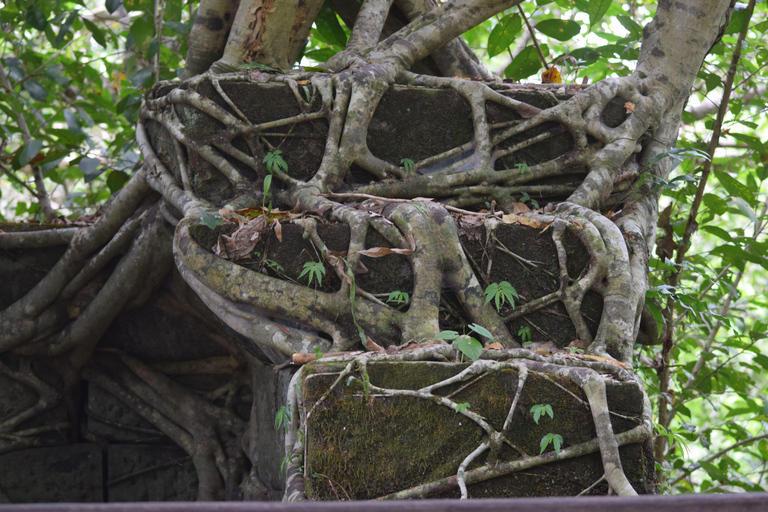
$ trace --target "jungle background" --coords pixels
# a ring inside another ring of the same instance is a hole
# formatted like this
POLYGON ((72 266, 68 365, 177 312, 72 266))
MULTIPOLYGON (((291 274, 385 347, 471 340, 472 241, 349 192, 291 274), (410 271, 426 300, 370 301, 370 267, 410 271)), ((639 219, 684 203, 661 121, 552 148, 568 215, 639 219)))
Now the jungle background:
MULTIPOLYGON (((768 466, 768 334, 765 291, 768 287, 768 243, 766 239, 768 159, 766 109, 768 66, 768 7, 762 2, 736 6, 726 33, 707 56, 684 115, 677 146, 667 157, 680 161, 670 180, 652 184, 663 190, 656 253, 651 261, 651 287, 645 301, 660 326, 664 317, 674 326, 673 340, 663 345, 636 345, 635 364, 653 404, 658 436, 669 441, 657 443, 657 462, 665 492, 765 491, 768 466), (746 36, 740 43, 738 37, 747 26, 746 36)), ((134 137, 142 96, 155 82, 181 77, 196 3, 178 0, 83 2, 17 0, 0 4, 0 128, 0 221, 56 222, 75 227, 90 223, 103 203, 141 167, 141 156, 134 137)), ((553 65, 565 81, 588 85, 604 78, 626 76, 633 70, 643 26, 653 17, 655 2, 613 2, 605 0, 541 0, 505 11, 462 36, 493 73, 521 82, 541 83, 543 73, 553 65)), ((345 47, 350 29, 327 5, 321 10, 299 64, 316 68, 345 47)))

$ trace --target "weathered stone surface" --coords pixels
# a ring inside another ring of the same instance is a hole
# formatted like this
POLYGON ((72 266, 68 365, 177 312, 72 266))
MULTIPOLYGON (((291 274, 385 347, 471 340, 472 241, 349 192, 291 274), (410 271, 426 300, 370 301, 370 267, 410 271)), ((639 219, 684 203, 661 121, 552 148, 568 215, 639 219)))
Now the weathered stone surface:
POLYGON ((142 445, 111 445, 108 450, 107 487, 107 499, 112 502, 119 501, 194 501, 197 493, 197 476, 193 465, 188 455, 180 447, 174 446, 142 445))
POLYGON ((0 489, 11 503, 36 502, 103 502, 102 485, 102 451, 96 444, 75 444, 69 446, 34 448, 20 450, 0 455, 0 489))
POLYGON ((297 369, 291 367, 275 372, 271 367, 265 366, 254 372, 253 387, 258 419, 258 476, 270 490, 270 500, 278 501, 282 499, 285 482, 285 473, 281 468, 281 463, 285 454, 284 445, 284 429, 275 429, 274 422, 278 409, 287 402, 287 394, 291 378, 297 369))
MULTIPOLYGON (((322 500, 371 499, 454 475, 463 459, 483 441, 485 433, 478 425, 447 407, 420 398, 383 396, 375 393, 367 395, 359 380, 338 384, 321 404, 320 399, 337 378, 346 363, 325 363, 321 359, 306 367, 303 382, 304 407, 308 413, 306 451, 306 483, 308 498, 322 500)), ((508 436, 519 450, 530 455, 539 455, 541 438, 550 433, 562 435, 564 448, 586 442, 597 435, 581 388, 566 379, 529 373, 508 436), (536 424, 530 411, 535 404, 550 404, 555 418, 543 417, 536 424)), ((575 495, 599 480, 603 473, 600 454, 593 454, 530 469, 470 486, 469 495, 474 498, 575 495)), ((468 385, 450 385, 438 393, 460 403, 468 403, 471 410, 481 415, 497 430, 501 430, 517 387, 517 371, 506 369, 473 381, 468 385)), ((368 362, 368 374, 373 385, 395 389, 417 389, 443 380, 466 368, 466 364, 427 362, 368 362)), ((612 411, 622 416, 612 416, 614 433, 625 432, 637 424, 628 417, 639 416, 642 411, 642 398, 636 387, 617 383, 607 387, 608 402, 612 411)), ((624 471, 639 493, 653 492, 652 482, 653 468, 649 453, 640 445, 629 445, 621 449, 624 471)), ((500 461, 516 459, 522 455, 505 446, 497 456, 500 461)), ((486 451, 469 469, 492 461, 486 451)), ((589 492, 604 495, 608 488, 602 483, 589 492)), ((439 497, 459 497, 457 490, 439 497)))

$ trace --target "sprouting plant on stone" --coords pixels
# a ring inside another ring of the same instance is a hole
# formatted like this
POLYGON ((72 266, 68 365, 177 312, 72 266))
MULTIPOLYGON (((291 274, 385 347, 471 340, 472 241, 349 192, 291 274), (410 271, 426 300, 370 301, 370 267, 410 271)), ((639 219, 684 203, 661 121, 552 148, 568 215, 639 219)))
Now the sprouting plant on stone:
POLYGON ((200 224, 204 225, 210 229, 214 229, 216 226, 223 225, 223 217, 219 213, 213 212, 210 213, 205 211, 203 208, 199 208, 199 212, 201 217, 200 224))
POLYGON ((466 403, 457 403, 455 407, 455 413, 465 412, 470 408, 470 404, 465 402, 466 403))
POLYGON ((386 302, 393 302, 397 304, 409 304, 409 294, 406 292, 402 292, 397 290, 392 292, 391 292, 386 302))
POLYGON ((362 385, 364 394, 366 401, 370 398, 370 377, 365 369, 362 373, 362 379, 354 376, 349 376, 346 381, 346 385, 349 386, 352 382, 357 381, 362 385))
POLYGON ((486 298, 485 305, 494 300, 494 305, 498 312, 500 311, 502 306, 508 301, 512 309, 515 307, 514 299, 519 297, 516 291, 508 281, 503 281, 499 283, 492 283, 485 289, 484 294, 486 298))
MULTIPOLYGON (((473 361, 478 360, 482 354, 483 344, 474 337, 467 334, 460 335, 458 332, 450 330, 440 331, 436 338, 452 342, 453 347, 461 353, 463 358, 464 355, 473 361)), ((493 336, 486 328, 474 323, 468 326, 472 331, 493 341, 493 336)))
POLYGON ((534 420, 537 425, 541 417, 546 414, 552 419, 554 419, 553 410, 550 404, 537 404, 531 407, 530 411, 534 416, 534 420))
POLYGON ((298 278, 300 278, 307 274, 308 278, 308 285, 312 284, 313 280, 316 280, 318 285, 322 287, 322 278, 326 272, 323 262, 317 262, 311 261, 305 263, 302 271, 298 278))
POLYGON ((543 454, 546 449, 550 443, 552 443, 556 453, 559 455, 563 440, 562 436, 558 434, 548 433, 542 439, 540 443, 540 454, 543 454))
POLYGON ((283 428, 290 423, 292 409, 292 405, 286 405, 279 408, 276 414, 275 421, 275 430, 280 430, 278 429, 283 428))
POLYGON ((320 346, 316 346, 313 352, 316 359, 319 359, 323 357, 323 355, 322 350, 320 346))
POLYGON ((524 203, 529 202, 535 207, 533 208, 539 208, 539 203, 534 199, 525 191, 523 191, 521 196, 520 201, 524 203))
POLYGON ((402 159, 400 163, 401 163, 407 172, 411 172, 414 168, 415 164, 414 161, 408 158, 403 158, 405 159, 402 159))
POLYGON ((523 344, 530 342, 531 342, 531 332, 529 327, 527 326, 521 326, 517 333, 520 337, 523 344))

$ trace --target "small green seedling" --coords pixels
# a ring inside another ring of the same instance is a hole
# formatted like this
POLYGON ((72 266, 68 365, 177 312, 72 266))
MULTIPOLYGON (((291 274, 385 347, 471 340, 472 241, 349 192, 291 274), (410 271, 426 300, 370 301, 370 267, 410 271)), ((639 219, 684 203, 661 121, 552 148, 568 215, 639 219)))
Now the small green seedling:
POLYGON ((561 447, 563 442, 563 438, 559 434, 547 433, 542 439, 540 443, 540 447, 541 449, 540 454, 543 454, 546 449, 551 442, 554 447, 556 454, 559 455, 561 447))
POLYGON ((318 285, 322 287, 322 278, 326 272, 325 268, 322 262, 306 262, 303 267, 303 272, 299 275, 299 279, 305 275, 308 275, 308 285, 312 285, 313 279, 316 280, 318 285))
POLYGON ((532 406, 530 411, 534 416, 534 420, 537 425, 541 417, 545 414, 549 415, 550 418, 553 419, 553 410, 550 404, 539 404, 532 406))
POLYGON ((391 292, 386 302, 393 302, 397 304, 409 304, 409 293, 403 292, 397 290, 392 292, 391 292))
POLYGON ((530 343, 531 341, 531 335, 530 328, 527 326, 521 326, 518 332, 518 337, 519 335, 523 344, 530 343))
POLYGON ((407 172, 412 172, 415 166, 415 165, 414 161, 408 158, 403 158, 405 159, 402 159, 400 163, 401 163, 407 172))
POLYGON ((502 307, 507 301, 513 309, 515 306, 514 299, 519 297, 516 291, 509 282, 505 281, 498 283, 492 283, 485 289, 484 294, 486 298, 485 305, 492 301, 493 301, 498 312, 502 307))
POLYGON ((470 404, 468 403, 457 403, 455 406, 455 413, 464 412, 465 412, 470 408, 470 404))
POLYGON ((271 175, 276 175, 279 177, 281 177, 283 171, 287 171, 288 167, 287 164, 281 155, 282 155, 282 151, 278 149, 275 150, 267 153, 262 162, 267 164, 267 169, 271 175))
MULTIPOLYGON (((476 338, 466 334, 460 335, 457 331, 448 330, 439 332, 437 338, 452 342, 454 348, 473 361, 478 360, 482 354, 483 346, 476 338)), ((491 340, 495 338, 486 328, 474 323, 468 326, 474 332, 491 340)))
POLYGON ((323 355, 321 348, 322 347, 316 346, 313 352, 316 359, 320 359, 324 356, 323 355))
POLYGON ((214 229, 216 226, 223 225, 223 218, 221 214, 215 213, 210 213, 206 212, 203 208, 199 208, 199 212, 201 216, 200 224, 204 225, 210 229, 214 229))
POLYGON ((290 423, 292 407, 291 405, 283 406, 277 411, 275 421, 275 430, 280 430, 278 429, 283 428, 290 423))

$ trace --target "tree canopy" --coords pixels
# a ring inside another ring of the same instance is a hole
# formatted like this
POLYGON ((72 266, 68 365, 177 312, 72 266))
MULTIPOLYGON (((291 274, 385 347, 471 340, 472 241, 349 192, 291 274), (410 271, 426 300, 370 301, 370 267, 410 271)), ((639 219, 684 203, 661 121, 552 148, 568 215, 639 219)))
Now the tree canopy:
MULTIPOLYGON (((647 387, 654 408, 658 469, 668 492, 768 491, 768 353, 768 316, 764 291, 768 285, 768 242, 765 231, 768 214, 768 161, 766 101, 768 97, 768 6, 754 1, 736 5, 722 38, 714 44, 697 76, 683 115, 676 147, 655 156, 649 162, 676 166, 669 178, 649 178, 648 187, 661 194, 656 245, 645 302, 651 335, 641 335, 630 356, 647 387)), ((198 2, 121 0, 89 1, 17 0, 0 6, 0 189, 0 221, 50 222, 74 226, 89 225, 109 196, 120 190, 143 165, 135 131, 143 98, 154 84, 189 76, 190 63, 185 62, 198 2)), ((523 83, 568 82, 583 86, 608 78, 629 76, 635 70, 644 28, 667 2, 588 0, 538 0, 509 7, 461 35, 486 69, 505 80, 523 83)), ((269 72, 287 65, 321 71, 348 45, 354 20, 345 1, 328 1, 320 7, 305 46, 296 48, 295 62, 254 63, 237 69, 269 72)), ((629 100, 624 106, 630 113, 636 106, 629 100)))

